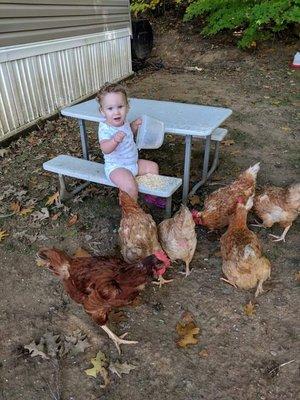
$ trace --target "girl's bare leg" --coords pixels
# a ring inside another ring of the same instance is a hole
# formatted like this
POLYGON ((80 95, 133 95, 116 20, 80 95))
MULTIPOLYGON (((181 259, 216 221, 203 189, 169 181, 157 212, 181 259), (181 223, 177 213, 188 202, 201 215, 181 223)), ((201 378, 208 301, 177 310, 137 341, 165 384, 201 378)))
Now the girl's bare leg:
POLYGON ((135 200, 137 200, 138 196, 138 187, 134 177, 130 171, 124 168, 117 168, 110 173, 110 178, 113 183, 120 189, 126 192, 135 200))
POLYGON ((139 159, 138 162, 138 175, 144 175, 149 173, 152 174, 158 175, 159 173, 159 168, 157 163, 149 160, 139 159))

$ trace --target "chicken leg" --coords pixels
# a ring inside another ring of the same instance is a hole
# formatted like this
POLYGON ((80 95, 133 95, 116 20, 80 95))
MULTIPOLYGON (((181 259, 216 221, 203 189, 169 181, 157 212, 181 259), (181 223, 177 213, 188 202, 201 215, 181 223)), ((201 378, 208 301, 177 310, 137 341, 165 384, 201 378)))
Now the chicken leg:
POLYGON ((259 296, 258 295, 263 293, 264 291, 262 287, 263 281, 264 280, 260 280, 258 283, 257 288, 255 293, 255 297, 259 296))
POLYGON ((185 277, 188 277, 191 273, 189 266, 190 262, 191 261, 187 261, 185 262, 186 268, 185 272, 178 272, 181 274, 185 275, 185 277))
POLYGON ((286 227, 281 235, 279 236, 271 234, 268 235, 275 238, 275 240, 273 240, 273 242, 277 242, 281 241, 285 242, 285 237, 287 233, 291 226, 292 225, 290 225, 286 227))
POLYGON ((120 345, 123 344, 135 344, 139 342, 137 341, 131 341, 122 339, 129 333, 125 333, 119 337, 110 330, 107 325, 102 325, 101 327, 108 335, 113 341, 117 349, 119 354, 121 354, 120 345))

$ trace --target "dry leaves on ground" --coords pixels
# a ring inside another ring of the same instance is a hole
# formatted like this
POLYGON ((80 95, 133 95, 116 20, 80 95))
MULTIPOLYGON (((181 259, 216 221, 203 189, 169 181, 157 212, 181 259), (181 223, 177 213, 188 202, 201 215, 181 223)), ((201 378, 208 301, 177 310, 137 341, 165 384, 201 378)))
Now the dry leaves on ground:
POLYGON ((193 206, 200 204, 200 197, 198 195, 194 195, 190 197, 189 200, 190 204, 193 206))
POLYGON ((122 376, 120 375, 125 374, 129 374, 131 370, 137 369, 136 368, 136 366, 126 363, 126 362, 122 364, 120 362, 116 362, 114 363, 110 363, 109 368, 109 370, 113 373, 114 373, 119 377, 121 378, 122 376))
POLYGON ((70 335, 65 337, 59 334, 54 334, 51 332, 47 332, 43 334, 38 343, 32 341, 29 345, 25 345, 24 348, 28 350, 31 357, 39 356, 43 359, 55 358, 60 359, 68 354, 72 356, 76 356, 77 354, 82 353, 91 346, 87 339, 87 335, 81 331, 77 330, 70 335))
POLYGON ((58 191, 53 194, 53 195, 49 197, 46 203, 46 205, 51 205, 56 204, 56 205, 60 204, 59 193, 58 191))
POLYGON ((0 241, 4 240, 5 237, 9 236, 9 233, 8 235, 7 231, 4 230, 0 230, 0 241))
POLYGON ((49 357, 42 351, 43 349, 43 345, 38 344, 38 346, 33 340, 29 345, 25 345, 24 348, 25 349, 29 351, 29 353, 31 356, 32 357, 40 356, 43 359, 49 359, 49 357))
POLYGON ((99 351, 94 359, 93 357, 90 362, 93 364, 93 368, 92 368, 85 370, 85 373, 89 376, 96 378, 98 374, 100 374, 104 380, 104 384, 99 386, 104 389, 109 383, 110 382, 107 369, 106 370, 108 363, 105 354, 100 351, 99 351))
POLYGON ((9 149, 1 148, 0 151, 0 157, 3 157, 9 154, 10 150, 9 149))
POLYGON ((255 306, 250 300, 249 303, 247 303, 244 307, 244 311, 247 316, 252 316, 255 312, 255 306))
POLYGON ((197 344, 199 340, 195 336, 199 334, 200 334, 200 328, 196 325, 193 314, 188 311, 187 311, 183 313, 181 320, 177 323, 176 328, 176 330, 180 337, 176 342, 179 347, 183 347, 184 348, 189 345, 193 345, 197 344))
POLYGON ((76 214, 72 214, 67 223, 66 226, 69 227, 73 226, 78 220, 78 215, 76 214))
POLYGON ((89 253, 84 249, 80 247, 75 251, 73 258, 74 257, 82 257, 86 258, 91 257, 91 254, 89 253))
POLYGON ((36 221, 41 221, 46 219, 49 218, 49 212, 47 207, 43 207, 40 211, 36 211, 32 213, 31 217, 34 223, 36 221))

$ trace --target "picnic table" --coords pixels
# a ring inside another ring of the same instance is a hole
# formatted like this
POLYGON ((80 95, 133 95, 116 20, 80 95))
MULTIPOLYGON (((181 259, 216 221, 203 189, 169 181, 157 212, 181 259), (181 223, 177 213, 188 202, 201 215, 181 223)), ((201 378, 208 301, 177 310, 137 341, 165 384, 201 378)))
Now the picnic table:
MULTIPOLYGON (((226 108, 174 102, 132 98, 129 98, 130 108, 127 120, 131 121, 145 114, 164 122, 166 132, 171 134, 185 136, 185 142, 184 170, 183 179, 183 191, 182 200, 185 204, 189 193, 190 177, 190 171, 192 144, 192 137, 203 138, 205 142, 205 148, 203 160, 202 172, 200 179, 192 189, 190 194, 194 193, 202 185, 203 185, 216 168, 217 164, 215 161, 209 169, 209 161, 211 142, 213 132, 231 115, 232 110, 226 108)), ((85 125, 85 121, 99 122, 104 120, 99 110, 99 103, 94 99, 62 109, 61 111, 62 115, 75 118, 78 120, 80 131, 83 157, 88 160, 89 158, 89 149, 87 132, 85 125)))

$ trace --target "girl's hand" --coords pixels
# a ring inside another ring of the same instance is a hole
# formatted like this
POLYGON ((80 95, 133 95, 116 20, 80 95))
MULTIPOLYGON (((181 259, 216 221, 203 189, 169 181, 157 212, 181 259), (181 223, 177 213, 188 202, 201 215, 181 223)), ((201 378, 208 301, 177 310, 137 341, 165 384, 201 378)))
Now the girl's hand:
POLYGON ((140 118, 137 119, 133 121, 132 121, 130 125, 133 133, 136 134, 139 127, 142 123, 142 119, 140 118))
POLYGON ((113 138, 114 141, 118 143, 121 143, 123 140, 125 136, 125 133, 121 131, 117 131, 113 138))

